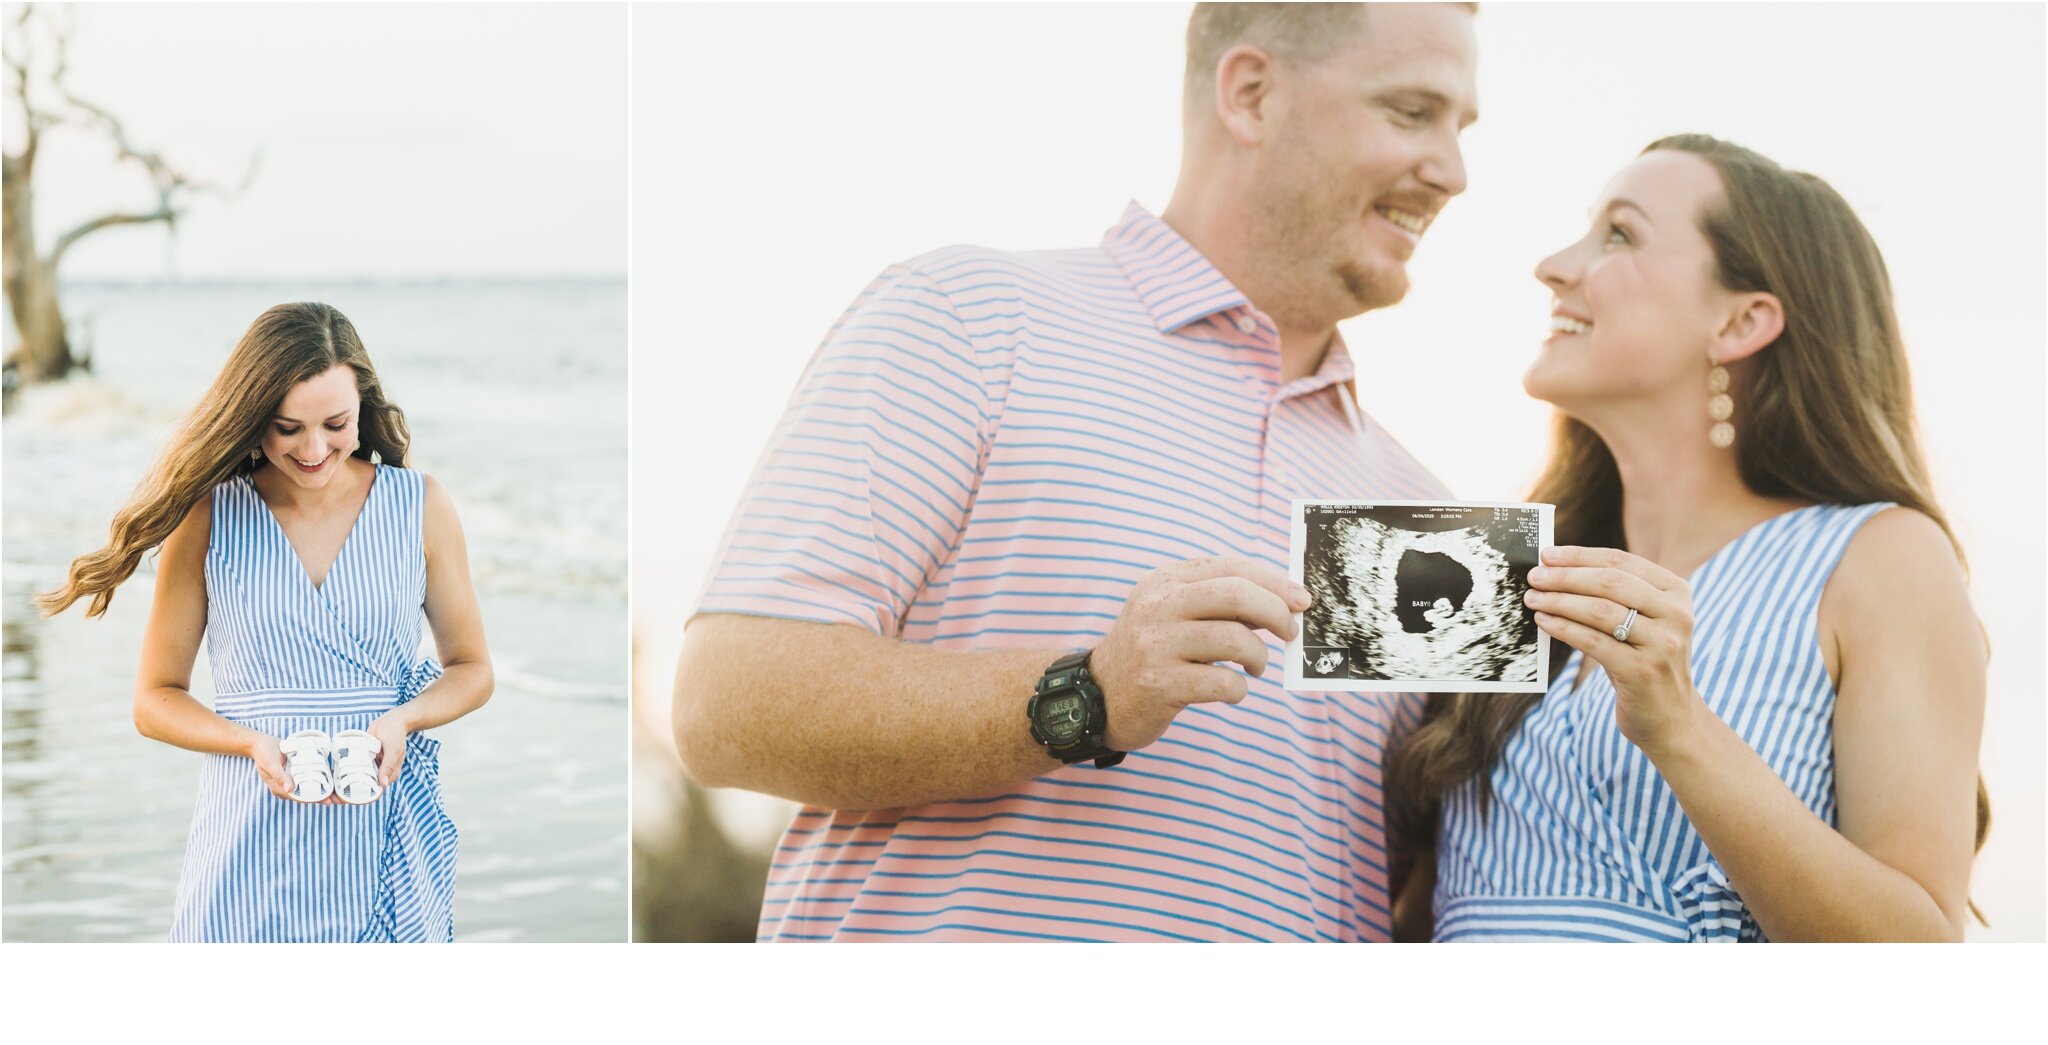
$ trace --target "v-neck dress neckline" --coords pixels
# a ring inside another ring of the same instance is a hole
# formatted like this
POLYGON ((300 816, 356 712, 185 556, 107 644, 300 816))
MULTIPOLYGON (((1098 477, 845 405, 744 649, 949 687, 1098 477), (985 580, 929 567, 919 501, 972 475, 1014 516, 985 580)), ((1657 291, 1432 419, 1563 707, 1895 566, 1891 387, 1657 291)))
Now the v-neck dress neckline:
POLYGON ((298 565, 300 575, 315 595, 324 595, 328 585, 334 578, 364 522, 372 513, 372 502, 378 495, 384 468, 383 464, 373 464, 368 489, 343 540, 319 582, 314 581, 303 557, 290 539, 281 521, 255 484, 253 477, 245 477, 268 518, 277 537, 282 540, 293 561, 298 565))

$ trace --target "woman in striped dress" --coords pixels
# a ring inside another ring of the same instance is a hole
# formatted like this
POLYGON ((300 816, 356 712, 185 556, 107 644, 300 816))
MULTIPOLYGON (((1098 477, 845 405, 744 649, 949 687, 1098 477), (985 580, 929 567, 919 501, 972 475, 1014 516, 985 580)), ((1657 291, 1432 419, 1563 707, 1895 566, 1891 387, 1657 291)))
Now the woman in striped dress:
POLYGON ((141 653, 133 716, 142 735, 207 756, 176 899, 173 940, 300 941, 451 940, 456 833, 439 800, 437 743, 420 733, 481 707, 492 690, 492 674, 459 521, 447 496, 433 479, 405 467, 409 438, 402 412, 388 401, 352 324, 329 305, 279 305, 260 316, 235 347, 224 369, 127 506, 116 515, 107 547, 73 561, 65 586, 42 597, 46 613, 88 597, 88 616, 99 615, 148 549, 160 546, 154 600, 141 653), (307 728, 330 734, 363 729, 378 740, 377 798, 362 804, 296 801, 281 741, 307 728), (191 670, 204 634, 216 695, 211 710, 190 694, 191 670), (440 662, 419 656, 422 615, 432 628, 440 662))
POLYGON ((1560 408, 1555 448, 1533 499, 1555 503, 1557 542, 1530 576, 1529 604, 1553 643, 1553 682, 1543 696, 1460 695, 1437 699, 1388 769, 1394 831, 1411 868, 1397 914, 1405 938, 1719 941, 1962 938, 1972 857, 1989 815, 1976 770, 1985 695, 1986 652, 1952 534, 1933 497, 1912 421, 1906 362, 1880 252, 1844 200, 1822 181, 1703 135, 1659 140, 1608 184, 1585 236, 1536 269, 1555 297, 1551 337, 1523 379, 1528 392, 1560 408))

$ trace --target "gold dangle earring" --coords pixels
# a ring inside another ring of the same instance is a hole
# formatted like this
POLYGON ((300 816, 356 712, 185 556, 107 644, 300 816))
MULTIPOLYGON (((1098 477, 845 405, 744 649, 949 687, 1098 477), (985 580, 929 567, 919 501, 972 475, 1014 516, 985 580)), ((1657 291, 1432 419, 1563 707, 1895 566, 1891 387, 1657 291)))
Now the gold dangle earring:
POLYGON ((1734 441, 1735 429, 1731 422, 1733 411, 1733 401, 1728 393, 1730 378, 1726 368, 1715 362, 1710 354, 1710 369, 1707 383, 1710 394, 1708 414, 1713 423, 1709 435, 1711 444, 1717 448, 1729 448, 1734 441))
POLYGON ((250 449, 249 457, 252 462, 261 461, 263 456, 260 446, 250 449))

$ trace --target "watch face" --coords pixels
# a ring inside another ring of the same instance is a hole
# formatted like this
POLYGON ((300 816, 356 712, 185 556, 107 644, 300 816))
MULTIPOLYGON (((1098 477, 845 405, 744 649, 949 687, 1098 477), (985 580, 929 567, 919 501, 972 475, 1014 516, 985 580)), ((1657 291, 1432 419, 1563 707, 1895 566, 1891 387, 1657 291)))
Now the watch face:
POLYGON ((1087 716, 1084 699, 1078 694, 1068 693, 1041 702, 1036 712, 1041 732, 1052 744, 1059 745, 1067 743, 1081 736, 1085 729, 1087 716))

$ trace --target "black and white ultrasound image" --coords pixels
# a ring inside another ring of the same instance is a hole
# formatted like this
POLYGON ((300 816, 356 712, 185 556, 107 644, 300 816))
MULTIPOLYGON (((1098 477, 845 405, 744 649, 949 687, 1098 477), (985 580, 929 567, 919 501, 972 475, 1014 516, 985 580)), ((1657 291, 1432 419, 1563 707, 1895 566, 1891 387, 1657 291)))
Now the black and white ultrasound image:
POLYGON ((1300 675, 1309 686, 1322 679, 1416 684, 1417 689, 1448 689, 1467 682, 1482 690, 1541 691, 1545 642, 1523 600, 1545 534, 1538 508, 1522 506, 1309 504, 1303 506, 1302 580, 1315 599, 1303 617, 1300 675))

